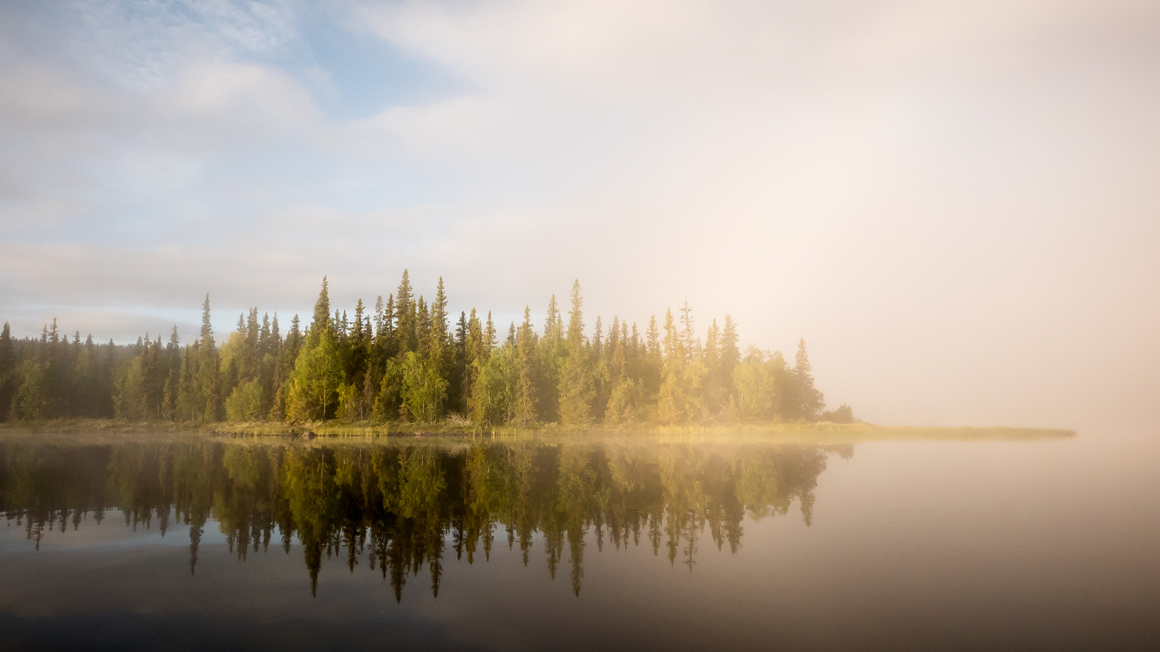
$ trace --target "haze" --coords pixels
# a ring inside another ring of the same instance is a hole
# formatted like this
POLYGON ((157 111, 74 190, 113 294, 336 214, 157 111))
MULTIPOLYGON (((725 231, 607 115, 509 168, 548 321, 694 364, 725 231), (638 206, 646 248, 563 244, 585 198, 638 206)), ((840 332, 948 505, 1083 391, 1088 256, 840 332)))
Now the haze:
POLYGON ((878 423, 1087 427, 1095 424, 1160 425, 1160 256, 1160 40, 1160 6, 1153 2, 979 1, 953 6, 916 2, 293 2, 16 2, 0 5, 0 310, 17 336, 34 336, 55 316, 63 329, 125 342, 178 325, 185 342, 195 337, 202 297, 210 292, 217 332, 227 333, 245 308, 309 315, 322 275, 329 275, 333 305, 347 308, 393 291, 404 267, 428 297, 442 275, 454 310, 492 309, 504 325, 530 304, 539 324, 550 294, 564 297, 577 276, 584 287, 586 314, 640 321, 689 301, 702 334, 712 318, 732 314, 744 341, 788 353, 803 336, 828 404, 850 403, 859 417, 878 423))

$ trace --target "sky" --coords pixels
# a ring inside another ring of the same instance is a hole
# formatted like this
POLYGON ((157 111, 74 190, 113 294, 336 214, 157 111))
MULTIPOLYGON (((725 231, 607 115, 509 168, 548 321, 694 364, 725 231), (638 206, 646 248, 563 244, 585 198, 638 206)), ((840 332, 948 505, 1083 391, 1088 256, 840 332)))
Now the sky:
POLYGON ((489 309, 505 324, 530 306, 539 323, 552 293, 563 299, 577 277, 584 288, 586 324, 617 315, 640 324, 688 301, 700 332, 729 313, 746 343, 792 355, 799 338, 807 340, 815 376, 830 405, 849 403, 861 419, 888 424, 1160 427, 1160 38, 1160 4, 1147 1, 1008 0, 937 3, 906 0, 762 1, 456 1, 450 2, 8 0, 0 4, 0 316, 18 336, 34 336, 55 317, 65 331, 124 341, 177 328, 191 342, 208 291, 217 332, 226 334, 244 309, 308 314, 327 274, 333 304, 345 308, 392 293, 404 268, 428 297, 442 275, 452 310, 489 309))

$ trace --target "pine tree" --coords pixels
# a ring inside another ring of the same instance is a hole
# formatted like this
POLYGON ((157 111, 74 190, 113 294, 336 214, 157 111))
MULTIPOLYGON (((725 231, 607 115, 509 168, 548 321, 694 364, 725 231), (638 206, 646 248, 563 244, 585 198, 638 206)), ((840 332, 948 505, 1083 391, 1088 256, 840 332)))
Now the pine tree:
POLYGON ((735 325, 730 316, 726 315, 720 341, 720 366, 722 377, 727 379, 732 377, 733 368, 740 362, 740 350, 738 346, 738 336, 735 325))
POLYGON ((814 386, 811 367, 806 350, 804 339, 800 339, 795 359, 795 366, 791 375, 792 389, 791 394, 793 402, 792 409, 794 410, 793 417, 811 421, 817 420, 819 413, 824 407, 824 397, 814 386))
POLYGON ((221 406, 219 379, 219 355, 214 339, 210 315, 210 303, 208 292, 203 305, 202 323, 199 338, 195 342, 192 351, 187 352, 187 358, 191 358, 187 369, 188 377, 183 377, 184 382, 180 385, 178 402, 182 409, 184 419, 199 421, 215 421, 220 418, 221 406))
POLYGON ((465 346, 462 394, 461 403, 464 409, 470 411, 475 382, 479 372, 485 362, 484 355, 483 328, 476 314, 476 309, 472 308, 469 318, 465 346))
POLYGON ((726 388, 729 384, 729 380, 725 377, 722 367, 719 347, 720 331, 715 318, 708 329, 702 357, 706 370, 706 382, 704 391, 705 407, 710 417, 715 417, 721 413, 728 401, 726 388))
POLYGON ((483 341, 483 347, 482 351, 484 360, 490 357, 491 352, 496 348, 497 344, 496 336, 497 332, 493 322, 491 310, 489 311, 487 318, 483 341))
POLYGON ((552 294, 548 305, 544 331, 539 343, 541 364, 540 385, 537 389, 537 394, 540 398, 539 404, 540 420, 544 422, 556 422, 560 420, 560 377, 562 365, 567 352, 563 336, 562 322, 558 307, 556 296, 552 294))
POLYGON ((566 344, 566 354, 560 375, 559 396, 560 423, 568 425, 586 425, 592 422, 592 403, 594 395, 594 384, 586 337, 583 330, 581 289, 577 278, 571 292, 571 307, 566 344))
POLYGON ((329 330, 331 326, 330 305, 328 293, 328 280, 325 274, 322 283, 322 287, 314 309, 313 320, 310 329, 310 333, 315 336, 325 330, 329 330))
MULTIPOLYGON (((664 423, 685 423, 700 419, 702 415, 700 392, 704 377, 704 367, 699 359, 691 359, 685 349, 686 336, 676 328, 671 311, 666 312, 665 327, 663 373, 658 396, 658 419, 664 423)), ((688 319, 687 305, 684 318, 688 319)), ((690 328, 688 320, 685 331, 690 328)))
POLYGON ((535 425, 538 417, 537 407, 538 399, 536 392, 537 360, 537 347, 536 336, 531 323, 530 308, 526 306, 523 321, 516 337, 516 365, 517 377, 514 394, 514 404, 512 410, 512 422, 517 426, 530 427, 535 425))
POLYGON ((15 352, 9 323, 5 322, 0 333, 0 422, 7 420, 15 393, 17 368, 15 352))
POLYGON ((325 420, 337 416, 339 393, 347 381, 347 365, 342 345, 335 330, 336 323, 331 323, 327 281, 325 276, 316 305, 313 322, 300 352, 294 362, 293 370, 288 379, 289 389, 286 399, 286 413, 289 418, 298 421, 325 420))
POLYGON ((436 294, 430 308, 431 316, 433 350, 438 350, 441 354, 449 343, 448 328, 447 303, 442 276, 438 280, 436 294))
POLYGON ((416 327, 416 308, 413 298, 413 290, 410 282, 408 270, 404 270, 401 282, 395 294, 395 336, 397 343, 394 348, 396 353, 403 353, 417 350, 418 346, 416 327))

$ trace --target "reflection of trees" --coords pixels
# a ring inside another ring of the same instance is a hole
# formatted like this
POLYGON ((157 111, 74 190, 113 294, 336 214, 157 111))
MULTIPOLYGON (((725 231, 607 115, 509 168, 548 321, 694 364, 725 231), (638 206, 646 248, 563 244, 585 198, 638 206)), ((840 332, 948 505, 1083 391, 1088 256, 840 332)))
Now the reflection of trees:
POLYGON ((474 444, 449 447, 397 444, 358 446, 253 445, 216 442, 176 443, 70 447, 43 445, 0 444, 0 510, 24 525, 29 538, 39 543, 45 528, 76 526, 90 514, 99 521, 108 507, 122 508, 127 525, 166 528, 174 518, 190 526, 190 568, 195 571, 199 544, 207 519, 215 518, 231 549, 241 559, 268 546, 275 533, 288 553, 295 535, 300 540, 314 591, 323 556, 344 554, 350 572, 363 560, 390 582, 399 601, 406 581, 426 569, 437 597, 447 545, 472 564, 480 553, 489 560, 497 528, 505 530, 509 549, 519 546, 525 566, 538 534, 552 578, 567 555, 573 592, 580 594, 586 540, 602 551, 606 539, 618 549, 646 541, 658 556, 663 545, 669 561, 693 568, 701 537, 707 534, 715 546, 736 552, 741 543, 743 519, 787 514, 795 500, 809 525, 818 475, 825 469, 826 449, 811 446, 659 444, 474 444))

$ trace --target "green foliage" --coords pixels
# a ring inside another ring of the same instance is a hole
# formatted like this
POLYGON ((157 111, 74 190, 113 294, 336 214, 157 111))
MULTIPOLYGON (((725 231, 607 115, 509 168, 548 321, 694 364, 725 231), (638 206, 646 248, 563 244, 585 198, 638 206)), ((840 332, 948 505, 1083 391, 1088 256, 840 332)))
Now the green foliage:
POLYGON ((116 418, 132 421, 146 420, 148 413, 142 357, 138 356, 125 370, 115 383, 116 391, 114 396, 115 414, 116 418))
POLYGON ((566 344, 566 355, 563 360, 559 377, 559 416, 561 424, 572 425, 586 425, 592 422, 592 407, 595 391, 592 363, 589 357, 588 343, 583 331, 584 325, 582 318, 582 299, 578 279, 573 286, 571 294, 571 307, 566 344))
POLYGON ((816 421, 825 404, 823 394, 815 388, 805 343, 803 338, 799 343, 795 358, 795 366, 791 373, 786 399, 783 405, 784 412, 789 418, 810 421, 816 421))
POLYGON ((842 424, 851 424, 856 422, 852 409, 849 405, 843 404, 837 408, 832 410, 827 410, 822 413, 819 421, 842 424))
POLYGON ((736 365, 733 370, 734 401, 733 406, 736 419, 744 422, 772 421, 778 418, 782 388, 786 377, 784 361, 780 355, 772 355, 750 346, 744 361, 736 365))
POLYGON ((400 414, 404 419, 419 422, 433 422, 442 416, 448 383, 441 375, 437 362, 413 352, 409 352, 403 357, 401 370, 400 414))
POLYGON ((288 381, 290 388, 286 401, 288 418, 293 421, 306 421, 323 420, 333 417, 337 406, 339 389, 345 382, 345 369, 338 345, 330 331, 325 329, 316 335, 312 332, 295 363, 294 369, 288 381))
POLYGON ((53 397, 50 384, 50 379, 46 369, 41 365, 27 360, 21 369, 23 380, 19 387, 16 397, 17 414, 21 419, 30 420, 38 420, 50 417, 53 411, 53 397))
POLYGON ((703 385, 706 370, 703 363, 693 357, 687 349, 688 340, 679 334, 670 311, 666 315, 665 326, 663 374, 657 402, 658 419, 664 424, 682 424, 699 420, 702 414, 700 389, 703 385))
MULTIPOLYGON (((472 419, 477 423, 485 425, 502 425, 511 419, 516 402, 515 391, 520 378, 512 348, 506 345, 494 352, 480 370, 475 385, 471 410, 472 419)), ((528 418, 525 412, 521 418, 528 418)))
POLYGON ((640 420, 639 409, 642 399, 640 387, 637 381, 631 378, 623 378, 615 384, 612 388, 604 418, 605 423, 611 425, 625 424, 640 420))
POLYGON ((262 416, 263 390, 258 379, 252 379, 236 386, 226 401, 225 406, 227 417, 230 421, 241 422, 246 422, 258 420, 262 416))
POLYGON ((790 369, 781 355, 750 348, 741 359, 736 326, 728 315, 720 328, 713 319, 701 343, 689 305, 666 313, 662 328, 652 316, 643 331, 616 316, 606 334, 599 316, 591 333, 586 332, 579 280, 573 283, 567 323, 552 295, 541 334, 536 333, 527 307, 521 324, 512 323, 501 342, 491 312, 462 311, 452 330, 443 278, 439 278, 430 303, 416 293, 406 269, 395 293, 377 300, 372 314, 359 298, 352 318, 330 304, 328 280, 324 277, 309 326, 304 331, 296 314, 283 340, 277 319, 252 308, 239 316, 236 329, 218 347, 210 319, 209 295, 204 298, 200 336, 183 348, 175 328, 167 343, 146 336, 133 345, 99 344, 60 334, 55 321, 45 326, 39 339, 14 339, 7 324, 0 333, 0 418, 38 420, 75 417, 207 423, 223 420, 311 423, 335 419, 348 423, 460 421, 465 414, 478 425, 530 427, 555 423, 566 425, 657 423, 676 426, 791 421, 854 422, 847 406, 823 413, 825 397, 816 389, 803 339, 790 369))

